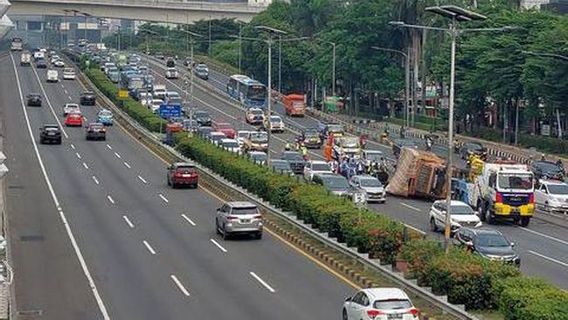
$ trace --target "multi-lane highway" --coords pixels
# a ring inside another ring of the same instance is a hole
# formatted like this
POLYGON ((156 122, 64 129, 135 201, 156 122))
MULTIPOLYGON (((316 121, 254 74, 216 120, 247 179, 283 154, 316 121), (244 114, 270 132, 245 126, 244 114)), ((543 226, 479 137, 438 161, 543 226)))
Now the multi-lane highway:
MULTIPOLYGON (((543 277, 564 288, 568 288, 568 235, 565 228, 547 223, 534 218, 529 227, 525 228, 506 224, 490 226, 501 231, 512 241, 516 244, 522 259, 521 269, 524 273, 543 277)), ((213 90, 200 79, 195 76, 194 100, 197 107, 209 111, 213 117, 233 124, 236 130, 255 129, 244 121, 244 111, 223 93, 228 77, 211 69, 208 83, 217 89, 213 90)), ((430 232, 428 228, 428 213, 432 202, 422 200, 390 197, 385 204, 374 204, 370 206, 380 213, 385 214, 427 234, 441 240, 441 234, 430 232)), ((162 61, 149 57, 145 57, 144 61, 151 67, 151 71, 157 82, 167 85, 169 90, 177 91, 184 96, 184 79, 172 80, 165 79, 165 67, 162 61)), ((296 128, 315 127, 318 120, 309 116, 302 118, 291 118, 286 116, 282 105, 277 103, 274 107, 274 111, 296 128)), ((282 134, 273 134, 270 149, 272 154, 277 154, 283 151, 286 141, 292 142, 296 134, 289 131, 282 134)), ((395 159, 391 149, 375 142, 368 142, 368 148, 382 150, 388 158, 395 159)), ((315 159, 324 159, 320 150, 310 150, 310 156, 315 159)))
MULTIPOLYGON (((224 241, 215 234, 213 215, 222 202, 204 189, 171 189, 166 186, 164 163, 135 141, 118 126, 110 128, 105 141, 85 141, 84 128, 65 128, 63 145, 39 145, 38 130, 44 123, 62 123, 62 106, 69 102, 78 102, 80 93, 84 90, 77 81, 46 83, 45 70, 19 66, 19 56, 0 58, 1 109, 6 130, 6 152, 11 173, 7 178, 7 199, 11 250, 15 273, 17 311, 42 313, 45 319, 181 319, 189 317, 197 319, 329 319, 338 317, 344 297, 353 292, 353 286, 339 279, 290 246, 268 233, 261 241, 247 240, 224 241), (25 94, 38 91, 45 99, 42 107, 25 107, 25 94)), ((94 120, 98 107, 82 106, 82 111, 88 122, 94 120)))

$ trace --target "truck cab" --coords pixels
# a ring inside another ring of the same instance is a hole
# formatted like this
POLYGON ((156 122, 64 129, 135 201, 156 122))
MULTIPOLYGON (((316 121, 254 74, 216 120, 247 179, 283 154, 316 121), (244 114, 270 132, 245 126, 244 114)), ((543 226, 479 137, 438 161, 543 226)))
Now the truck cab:
POLYGON ((301 117, 305 116, 306 107, 304 95, 298 94, 291 94, 283 97, 282 102, 285 108, 286 114, 289 116, 297 116, 301 117))

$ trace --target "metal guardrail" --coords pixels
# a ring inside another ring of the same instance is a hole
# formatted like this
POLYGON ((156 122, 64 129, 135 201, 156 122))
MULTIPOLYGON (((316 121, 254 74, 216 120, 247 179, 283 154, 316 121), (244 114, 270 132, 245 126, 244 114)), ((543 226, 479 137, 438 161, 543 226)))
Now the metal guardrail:
MULTIPOLYGON (((197 163, 196 165, 204 179, 211 179, 215 181, 220 185, 239 193, 242 197, 256 203, 266 211, 278 217, 282 218, 289 223, 333 249, 378 272, 393 282, 419 296, 431 304, 453 316, 459 319, 478 320, 478 318, 465 311, 463 306, 455 305, 447 302, 447 296, 438 296, 432 293, 429 289, 418 286, 416 280, 409 280, 405 279, 403 274, 392 271, 392 267, 386 265, 382 265, 378 259, 370 259, 368 254, 358 253, 356 248, 351 248, 342 243, 340 243, 334 238, 330 238, 327 233, 322 233, 316 230, 299 220, 291 213, 283 211, 274 207, 269 203, 218 175, 209 169, 197 163)), ((158 137, 143 127, 121 110, 107 97, 81 72, 78 78, 88 85, 104 103, 109 108, 124 122, 149 142, 160 148, 165 150, 174 157, 183 160, 189 160, 175 150, 171 147, 162 143, 158 137)))

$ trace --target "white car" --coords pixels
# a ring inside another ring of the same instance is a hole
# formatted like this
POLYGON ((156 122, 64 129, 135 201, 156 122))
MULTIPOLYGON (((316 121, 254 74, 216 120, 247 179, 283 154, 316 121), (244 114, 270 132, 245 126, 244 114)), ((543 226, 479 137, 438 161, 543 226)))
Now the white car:
POLYGON ((251 108, 246 111, 245 115, 245 119, 247 123, 255 125, 264 123, 263 122, 265 117, 264 118, 264 113, 262 109, 256 108, 251 108))
POLYGON ((75 78, 75 72, 73 68, 65 68, 63 71, 63 79, 66 80, 74 80, 75 78))
POLYGON ((540 186, 535 189, 534 196, 536 209, 555 214, 568 214, 568 184, 560 181, 552 180, 540 180, 540 186))
MULTIPOLYGON (((467 204, 461 201, 455 200, 451 200, 450 220, 451 226, 451 233, 453 234, 462 227, 469 227, 474 228, 481 227, 482 223, 477 213, 467 204)), ((429 213, 430 229, 435 232, 439 230, 443 230, 445 226, 445 220, 447 204, 446 200, 438 200, 433 203, 429 213)))
POLYGON ((179 72, 174 68, 168 68, 166 72, 165 77, 168 79, 178 79, 179 77, 179 72))
POLYGON ((304 167, 304 177, 307 181, 311 181, 313 178, 314 174, 325 173, 333 173, 331 166, 326 162, 321 160, 313 160, 306 162, 306 163, 304 167))
POLYGON ((160 99, 152 99, 148 106, 154 113, 158 113, 160 106, 164 104, 164 101, 160 99))
POLYGON ((61 60, 57 60, 53 62, 54 67, 60 68, 64 68, 65 67, 65 63, 61 60))
POLYGON ((385 189, 382 183, 375 177, 368 175, 355 175, 349 180, 350 185, 365 192, 367 202, 375 202, 386 203, 386 194, 385 189))
POLYGON ((47 71, 47 82, 58 82, 59 80, 58 76, 58 72, 59 71, 50 69, 50 70, 47 71))
POLYGON ((71 113, 81 113, 79 105, 75 103, 66 103, 63 108, 63 115, 66 116, 71 113))
POLYGON ((250 151, 252 152, 248 152, 247 154, 249 158, 253 163, 261 165, 265 165, 267 160, 267 155, 265 152, 259 151, 250 151))
POLYGON ((245 139, 247 138, 250 132, 251 131, 243 130, 238 130, 237 133, 236 138, 240 146, 242 147, 244 144, 245 139))
POLYGON ((273 132, 284 132, 284 123, 281 117, 280 116, 272 115, 265 119, 263 125, 266 130, 270 130, 273 132))
POLYGON ((53 55, 52 57, 51 55, 50 62, 51 64, 52 62, 52 64, 57 61, 61 59, 60 58, 58 55, 53 55))
POLYGON ((342 315, 342 320, 388 320, 392 319, 403 320, 419 320, 419 310, 415 307, 406 293, 398 288, 366 288, 359 291, 352 296, 346 299, 343 306, 342 315))
POLYGON ((227 137, 223 132, 215 131, 214 131, 210 133, 209 138, 209 139, 214 145, 219 146, 221 142, 221 140, 226 139, 227 137))
POLYGON ((219 142, 220 147, 221 147, 227 151, 238 154, 242 153, 241 152, 241 148, 239 145, 238 141, 235 139, 221 139, 220 144, 219 142))

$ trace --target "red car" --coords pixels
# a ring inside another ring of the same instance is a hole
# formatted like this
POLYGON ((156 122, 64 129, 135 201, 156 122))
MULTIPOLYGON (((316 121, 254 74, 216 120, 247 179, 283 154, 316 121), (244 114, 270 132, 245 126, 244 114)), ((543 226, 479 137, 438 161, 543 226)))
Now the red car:
POLYGON ((167 172, 167 182, 168 186, 172 186, 172 188, 176 188, 178 186, 190 186, 196 188, 198 187, 198 174, 194 164, 192 163, 185 163, 180 162, 174 163, 168 167, 167 172))
POLYGON ((75 113, 71 113, 66 116, 64 124, 67 126, 82 126, 83 124, 83 117, 81 114, 75 113))
POLYGON ((213 121, 212 126, 214 131, 218 131, 223 133, 228 137, 226 138, 234 139, 236 135, 236 132, 229 123, 219 122, 213 121))

